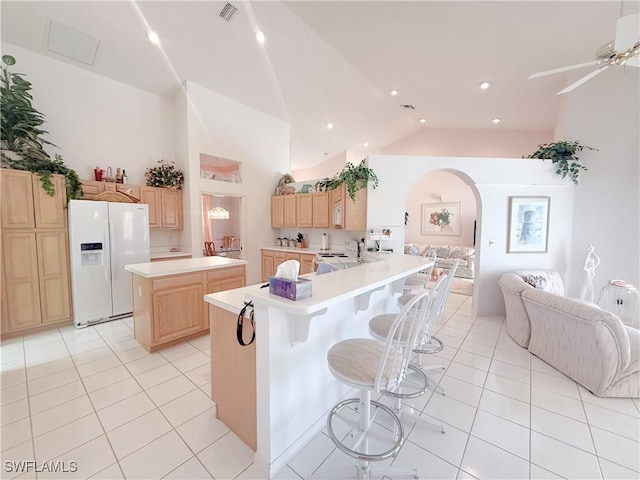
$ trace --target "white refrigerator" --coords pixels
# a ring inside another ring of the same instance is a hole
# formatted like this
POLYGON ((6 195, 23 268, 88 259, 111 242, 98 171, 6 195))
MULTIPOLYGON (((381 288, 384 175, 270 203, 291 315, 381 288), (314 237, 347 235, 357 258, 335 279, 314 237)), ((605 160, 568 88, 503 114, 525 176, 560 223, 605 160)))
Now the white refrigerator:
POLYGON ((77 200, 71 200, 68 207, 70 255, 74 320, 76 327, 85 327, 92 324, 129 316, 133 312, 132 281, 131 273, 124 270, 125 265, 150 261, 150 251, 148 205, 139 204, 77 200))

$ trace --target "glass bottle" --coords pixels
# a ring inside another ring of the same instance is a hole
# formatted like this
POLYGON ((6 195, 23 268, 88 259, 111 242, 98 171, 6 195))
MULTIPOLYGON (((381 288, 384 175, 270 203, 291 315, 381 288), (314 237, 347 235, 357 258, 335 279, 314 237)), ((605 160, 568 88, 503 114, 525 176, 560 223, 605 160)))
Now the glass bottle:
POLYGON ((128 179, 126 173, 126 172, 123 168, 122 175, 122 183, 125 184, 126 184, 128 179))
POLYGON ((122 178, 121 168, 117 168, 116 175, 116 183, 123 183, 122 178))

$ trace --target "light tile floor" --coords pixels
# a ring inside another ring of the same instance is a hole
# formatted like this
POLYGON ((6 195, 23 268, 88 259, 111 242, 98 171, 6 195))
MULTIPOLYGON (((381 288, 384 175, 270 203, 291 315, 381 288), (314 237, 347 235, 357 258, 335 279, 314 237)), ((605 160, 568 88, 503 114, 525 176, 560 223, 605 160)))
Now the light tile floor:
MULTIPOLYGON (((35 473, 10 471, 11 461, 54 460, 77 462, 77 472, 38 473, 37 478, 62 478, 131 479, 262 478, 252 461, 253 453, 215 417, 215 407, 210 398, 209 336, 205 336, 149 355, 133 338, 131 318, 79 330, 68 327, 2 342, 0 351, 1 389, 1 478, 36 478, 35 473)), ((408 424, 408 440, 391 465, 418 469, 420 478, 466 479, 521 478, 640 478, 640 401, 629 399, 604 399, 596 397, 514 343, 505 333, 501 318, 471 317, 471 297, 452 294, 445 314, 438 319, 438 335, 447 346, 430 361, 446 366, 444 373, 436 376, 448 395, 430 393, 411 403, 427 420, 446 423, 446 435, 420 425, 408 424)), ((299 479, 332 467, 351 465, 354 461, 337 450, 327 435, 321 431, 276 476, 280 479, 299 479)))

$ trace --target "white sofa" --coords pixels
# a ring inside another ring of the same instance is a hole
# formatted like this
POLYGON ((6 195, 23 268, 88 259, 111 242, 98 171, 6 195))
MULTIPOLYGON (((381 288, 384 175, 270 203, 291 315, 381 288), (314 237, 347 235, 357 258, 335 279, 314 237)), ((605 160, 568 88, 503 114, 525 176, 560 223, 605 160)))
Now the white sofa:
POLYGON ((431 249, 436 250, 437 256, 435 267, 438 268, 449 269, 455 260, 459 261, 457 270, 454 276, 464 278, 474 278, 475 251, 475 247, 459 245, 452 245, 407 243, 404 248, 405 254, 418 255, 422 255, 426 249, 431 249))
POLYGON ((546 270, 538 269, 536 270, 522 270, 503 274, 499 280, 499 284, 503 294, 505 305, 505 327, 510 337, 516 341, 522 347, 527 348, 529 344, 531 327, 529 318, 522 301, 522 293, 525 288, 535 288, 524 280, 527 279, 535 283, 536 280, 544 279, 544 285, 539 285, 543 290, 553 294, 564 296, 564 284, 558 272, 554 270, 546 270))
POLYGON ((525 288, 522 292, 522 300, 531 323, 531 333, 529 345, 529 351, 589 390, 596 395, 604 397, 640 397, 640 330, 624 325, 616 315, 601 309, 595 305, 533 288, 525 288))

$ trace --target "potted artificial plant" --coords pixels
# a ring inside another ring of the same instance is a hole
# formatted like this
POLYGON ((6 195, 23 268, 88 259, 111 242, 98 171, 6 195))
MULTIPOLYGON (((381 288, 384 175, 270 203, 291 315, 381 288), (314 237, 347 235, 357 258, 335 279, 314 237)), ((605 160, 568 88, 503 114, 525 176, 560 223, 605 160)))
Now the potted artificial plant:
POLYGON ((333 178, 325 178, 316 185, 326 191, 334 190, 344 183, 350 198, 355 201, 355 192, 362 188, 366 188, 370 181, 374 190, 378 185, 378 179, 373 170, 367 167, 363 159, 359 164, 355 166, 349 161, 342 170, 333 178))
POLYGON ((584 149, 593 150, 598 150, 588 146, 584 146, 576 142, 559 141, 548 144, 539 145, 537 150, 525 158, 536 158, 545 160, 550 159, 556 168, 555 173, 559 175, 563 178, 569 176, 573 183, 577 185, 580 172, 589 170, 579 162, 578 153, 584 149))
POLYGON ((49 133, 40 128, 44 122, 44 116, 32 106, 31 85, 22 74, 9 72, 8 67, 15 65, 15 57, 8 55, 2 55, 3 66, 0 81, 0 93, 1 127, 0 154, 2 167, 29 171, 37 174, 40 178, 43 189, 52 197, 55 193, 55 188, 51 180, 51 174, 64 174, 67 194, 67 201, 81 197, 83 193, 81 184, 77 173, 66 165, 60 155, 56 154, 53 159, 44 149, 44 145, 56 146, 41 136, 49 133))
POLYGON ((168 162, 163 159, 158 161, 158 166, 145 169, 146 186, 157 187, 164 187, 177 189, 181 189, 184 183, 184 172, 180 169, 177 168, 173 162, 168 162))

